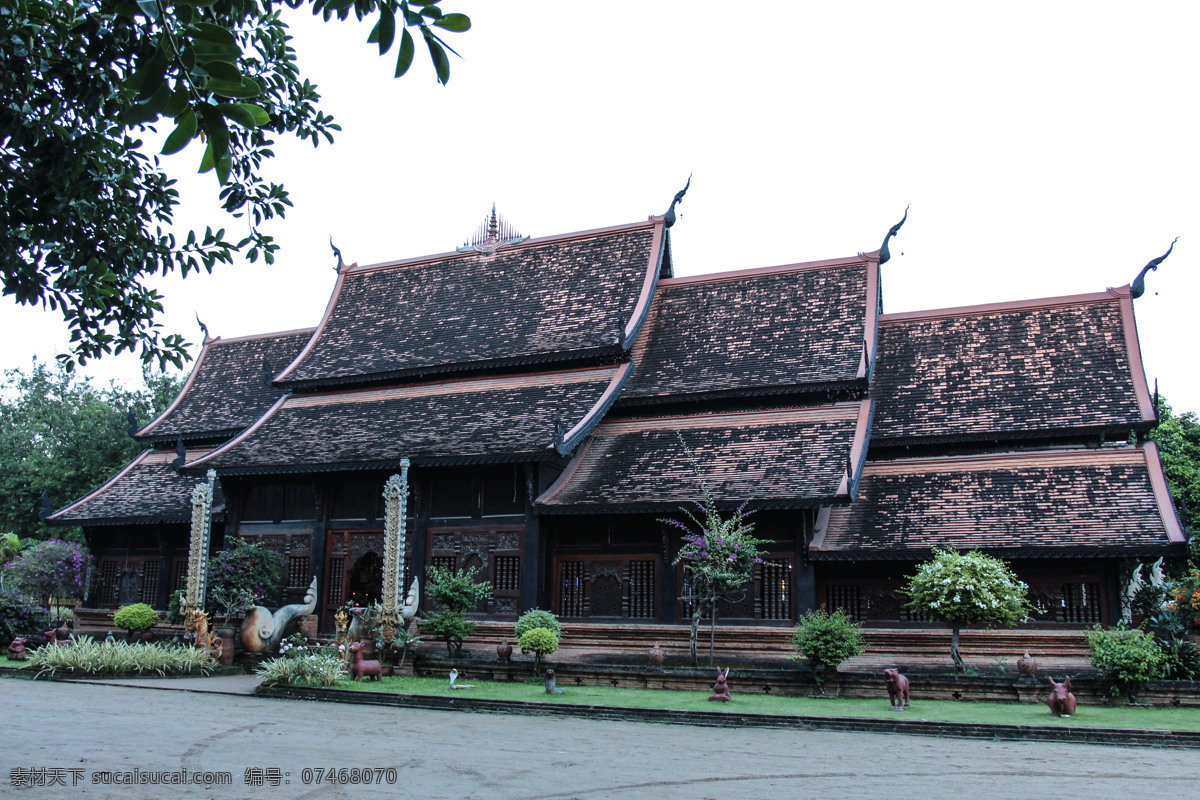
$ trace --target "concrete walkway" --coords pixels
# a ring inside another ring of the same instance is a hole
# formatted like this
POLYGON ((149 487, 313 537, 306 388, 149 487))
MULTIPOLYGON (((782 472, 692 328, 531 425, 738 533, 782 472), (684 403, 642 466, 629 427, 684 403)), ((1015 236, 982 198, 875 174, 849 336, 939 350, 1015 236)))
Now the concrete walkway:
POLYGON ((109 685, 142 688, 233 695, 252 695, 262 680, 260 676, 252 674, 239 675, 127 678, 105 679, 69 679, 63 682, 88 684, 109 685))

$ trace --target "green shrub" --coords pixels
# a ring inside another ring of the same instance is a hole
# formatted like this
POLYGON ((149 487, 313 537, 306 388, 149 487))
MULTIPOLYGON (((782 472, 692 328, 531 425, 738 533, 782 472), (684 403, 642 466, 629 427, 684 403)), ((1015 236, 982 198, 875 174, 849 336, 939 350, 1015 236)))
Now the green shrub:
POLYGON ((144 603, 136 603, 119 608, 113 618, 114 625, 131 633, 145 631, 159 624, 160 619, 156 611, 150 606, 144 603))
POLYGON ((446 609, 432 614, 420 622, 422 631, 432 636, 443 640, 447 646, 448 656, 453 658, 461 654, 463 641, 473 634, 476 627, 475 623, 469 620, 459 611, 446 609))
POLYGON ((1180 638, 1156 641, 1157 646, 1162 655, 1161 677, 1170 680, 1200 680, 1200 650, 1190 641, 1180 638))
MULTIPOLYGON (((1169 602, 1168 609, 1177 616, 1186 629, 1195 632, 1200 632, 1200 568, 1190 567, 1186 573, 1176 580, 1169 582, 1167 598, 1169 602)), ((1193 543, 1200 541, 1200 533, 1192 537, 1193 543)))
POLYGON ((256 673, 261 675, 265 685, 316 685, 328 687, 348 677, 348 669, 345 660, 336 652, 328 648, 323 648, 304 657, 295 658, 285 657, 272 659, 262 662, 256 673))
POLYGON ((215 616, 226 616, 258 603, 273 604, 278 600, 283 578, 283 558, 263 545, 238 538, 221 551, 210 558, 207 569, 207 610, 215 616), (219 601, 242 607, 230 608, 219 606, 219 601))
POLYGON ((37 669, 36 677, 52 677, 59 672, 93 674, 156 673, 160 675, 204 673, 211 672, 215 661, 202 650, 191 647, 170 647, 159 644, 132 644, 121 642, 96 642, 91 636, 79 636, 74 644, 41 647, 31 652, 29 658, 30 666, 37 669))
POLYGON ((799 621, 792 638, 792 644, 819 675, 822 669, 829 668, 836 669, 841 662, 858 655, 866 650, 860 625, 849 618, 843 609, 838 608, 831 614, 822 608, 805 612, 799 621))
POLYGON ((541 658, 557 651, 559 647, 559 637, 553 630, 546 628, 531 628, 521 635, 519 641, 519 646, 522 653, 535 653, 535 672, 540 672, 541 658))
POLYGON ((0 647, 6 647, 16 636, 32 636, 49 628, 49 614, 47 610, 29 602, 15 590, 8 588, 0 588, 0 647))
POLYGON ((1110 693, 1115 696, 1124 691, 1131 703, 1136 701, 1136 693, 1146 681, 1159 677, 1163 663, 1163 655, 1151 634, 1141 629, 1126 629, 1123 624, 1115 628, 1105 629, 1099 625, 1088 632, 1089 658, 1103 679, 1110 683, 1110 693))
POLYGON ((491 592, 491 586, 489 582, 479 580, 480 576, 477 568, 454 571, 445 568, 433 566, 428 568, 427 575, 430 596, 436 606, 450 611, 463 613, 474 610, 480 601, 487 599, 491 592))
POLYGON ((544 628, 553 631, 557 637, 562 638, 561 626, 554 614, 545 610, 533 609, 524 613, 518 620, 515 626, 515 637, 519 640, 527 631, 537 628, 544 628))
POLYGON ((186 589, 180 589, 171 593, 169 599, 167 613, 165 621, 169 624, 178 625, 185 623, 181 610, 183 600, 186 595, 186 589))

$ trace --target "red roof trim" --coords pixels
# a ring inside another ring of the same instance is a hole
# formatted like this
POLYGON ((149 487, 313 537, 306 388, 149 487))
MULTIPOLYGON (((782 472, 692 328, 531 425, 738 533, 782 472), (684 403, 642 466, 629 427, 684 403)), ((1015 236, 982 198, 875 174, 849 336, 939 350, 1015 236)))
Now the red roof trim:
POLYGON ((170 405, 157 417, 134 434, 135 439, 148 434, 174 412, 188 393, 201 369, 210 347, 220 341, 219 339, 214 340, 206 339, 194 366, 183 386, 170 405))
POLYGON ((876 262, 874 265, 868 264, 867 269, 866 312, 864 318, 864 349, 857 377, 866 378, 872 373, 875 360, 877 344, 877 335, 880 301, 880 269, 876 262))
POLYGON ((195 461, 185 463, 184 467, 188 469, 199 466, 221 453, 235 446, 250 436, 277 412, 292 395, 284 394, 254 423, 228 442, 195 461))
POLYGON ((948 318, 1035 309, 1065 307, 1115 301, 1128 292, 1128 286, 1102 292, 1017 301, 1010 301, 928 310, 883 314, 878 318, 883 323, 922 319, 948 318))
POLYGON ((624 329, 624 334, 627 342, 632 343, 634 337, 648 314, 657 281, 662 258, 665 234, 665 229, 660 217, 655 223, 654 234, 651 243, 646 275, 638 300, 624 329))
POLYGON ((667 278, 660 280, 660 285, 666 288, 699 283, 713 283, 742 280, 767 275, 784 274, 798 272, 814 271, 831 268, 859 266, 863 266, 871 261, 870 255, 861 254, 856 256, 822 260, 818 261, 793 263, 768 267, 733 270, 693 276, 667 278))
POLYGON ((594 441, 594 438, 588 438, 582 445, 564 470, 553 484, 540 496, 534 501, 534 505, 544 505, 550 502, 564 487, 570 483, 574 475, 584 460, 594 441))
MULTIPOLYGON (((574 240, 590 238, 621 232, 649 228, 656 225, 661 226, 663 218, 651 216, 647 221, 623 224, 575 232, 528 239, 518 244, 506 247, 503 252, 507 252, 574 240)), ((360 266, 356 264, 346 269, 344 273, 350 273, 355 275, 395 268, 407 267, 433 263, 459 258, 474 258, 481 255, 473 252, 465 253, 453 251, 443 253, 360 266)))
POLYGON ((869 462, 865 465, 863 472, 875 475, 894 474, 927 473, 934 470, 947 471, 970 471, 992 469, 1016 469, 1030 467, 1038 468, 1073 465, 1091 466, 1100 463, 1136 463, 1144 459, 1141 449, 1134 447, 1120 446, 1099 448, 1037 451, 1022 451, 955 456, 944 456, 869 462))
POLYGON ((594 405, 577 424, 564 434, 563 442, 569 441, 594 424, 593 420, 604 412, 610 405, 621 387, 632 371, 633 366, 632 362, 626 362, 617 369, 605 390, 594 405))
POLYGON ((1144 446, 1145 458, 1156 502, 1169 540, 1174 543, 1186 543, 1186 538, 1175 510, 1163 469, 1159 452, 1154 442, 1147 442, 1144 446))
POLYGON ((848 401, 825 406, 782 409, 767 411, 746 411, 680 416, 667 416, 605 422, 599 426, 598 432, 612 436, 670 427, 682 429, 692 429, 708 427, 783 424, 806 419, 818 421, 844 420, 853 415, 861 415, 861 406, 870 401, 848 401))
POLYGON ((1157 413, 1150 395, 1140 351, 1140 346, 1130 289, 1128 285, 1112 291, 1121 292, 1119 304, 1133 386, 1143 421, 1152 424, 1157 423, 1157 413))
POLYGON ((348 267, 339 271, 338 277, 324 313, 307 344, 286 368, 274 377, 273 381, 282 381, 293 371, 297 368, 308 355, 322 334, 330 319, 344 285, 346 274, 354 267, 348 267))

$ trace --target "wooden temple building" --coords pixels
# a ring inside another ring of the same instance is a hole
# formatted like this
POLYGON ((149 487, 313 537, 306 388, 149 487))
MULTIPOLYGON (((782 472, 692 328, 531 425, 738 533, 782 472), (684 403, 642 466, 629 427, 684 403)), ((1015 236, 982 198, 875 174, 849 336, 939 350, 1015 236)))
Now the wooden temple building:
POLYGON ((101 488, 47 517, 54 524, 82 526, 99 566, 88 606, 103 608, 140 600, 161 608, 184 580, 192 490, 211 468, 219 477, 214 547, 239 536, 265 543, 285 558, 289 603, 317 576, 322 629, 341 602, 378 598, 383 573, 383 482, 411 459, 407 572, 420 575, 428 565, 480 568, 494 587, 479 616, 503 621, 537 606, 578 622, 683 623, 678 532, 660 521, 701 496, 685 441, 711 493, 729 509, 748 503, 758 535, 771 543, 742 601, 724 608, 721 617, 735 624, 791 625, 804 610, 824 604, 879 626, 921 624, 897 590, 933 547, 983 550, 1009 560, 1030 587, 1041 627, 1112 623, 1121 616, 1121 591, 1131 560, 1183 554, 1186 545, 1155 447, 1143 437, 1156 420, 1142 368, 1129 286, 1073 296, 898 314, 882 314, 880 252, 768 268, 675 278, 667 219, 655 216, 644 222, 537 239, 504 236, 497 225, 457 252, 367 266, 342 266, 324 317, 314 329, 230 339, 208 338, 179 397, 162 415, 133 434, 149 448, 101 488))

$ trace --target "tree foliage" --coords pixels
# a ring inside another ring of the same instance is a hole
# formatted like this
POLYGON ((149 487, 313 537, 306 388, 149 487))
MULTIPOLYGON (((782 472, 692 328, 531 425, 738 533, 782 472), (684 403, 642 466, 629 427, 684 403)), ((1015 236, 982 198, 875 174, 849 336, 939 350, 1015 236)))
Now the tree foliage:
POLYGON ((1157 645, 1152 634, 1142 629, 1126 629, 1122 624, 1115 628, 1106 629, 1097 624, 1087 635, 1090 659, 1102 678, 1110 683, 1110 690, 1113 695, 1124 692, 1131 702, 1135 702, 1138 689, 1147 681, 1159 677, 1163 664, 1163 653, 1157 645))
POLYGON ((919 565, 915 574, 909 578, 905 591, 913 608, 950 623, 952 630, 952 659, 959 670, 965 668, 957 644, 962 626, 1007 627, 1028 618, 1033 609, 1027 598, 1027 585, 1017 578, 1003 561, 976 551, 961 553, 951 550, 934 550, 932 559, 919 565))
POLYGON ((434 566, 427 569, 428 594, 438 609, 423 621, 421 627, 424 632, 441 639, 446 643, 448 653, 452 658, 461 654, 463 641, 475 631, 475 623, 466 618, 465 613, 475 608, 477 604, 488 597, 491 591, 491 583, 479 580, 480 576, 476 568, 453 571, 449 569, 434 566))
MULTIPOLYGON (((1149 438, 1158 444, 1164 469, 1172 496, 1176 499, 1182 522, 1194 533, 1200 531, 1200 419, 1195 412, 1175 413, 1165 399, 1160 397, 1157 405, 1159 424, 1149 433, 1149 438)), ((1200 543, 1194 535, 1191 541, 1191 550, 1193 561, 1200 565, 1200 543)))
POLYGON ((860 623, 851 620, 841 607, 831 613, 822 608, 807 611, 798 622, 792 638, 792 644, 806 659, 817 674, 822 683, 821 671, 828 668, 836 669, 840 663, 863 652, 866 646, 864 642, 860 623))
POLYGON ((79 529, 51 529, 38 520, 43 489, 53 503, 64 504, 90 492, 136 456, 143 446, 128 436, 129 412, 144 422, 156 416, 170 404, 182 384, 179 376, 145 372, 143 387, 130 391, 114 383, 102 388, 65 370, 61 365, 51 366, 35 360, 28 371, 8 370, 0 382, 0 531, 15 533, 23 538, 46 539, 52 535, 81 541, 79 529))
POLYGON ((277 601, 283 581, 283 557, 271 550, 264 544, 237 537, 232 543, 209 559, 206 583, 206 604, 209 611, 226 620, 231 616, 242 612, 256 604, 277 601))
POLYGON ((178 272, 184 276, 232 261, 236 254, 272 263, 278 245, 258 226, 284 214, 291 202, 285 188, 259 174, 277 135, 330 143, 339 126, 319 108, 316 86, 301 76, 282 11, 307 6, 326 20, 377 19, 370 41, 386 54, 399 36, 396 76, 406 73, 415 56, 414 30, 426 46, 441 84, 449 80, 448 46, 437 31, 466 31, 470 19, 415 0, 7 0, 0 7, 0 255, 4 293, 22 304, 46 306, 61 313, 71 331, 71 353, 59 356, 68 367, 111 352, 138 351, 144 360, 180 365, 186 357, 182 336, 162 334, 155 316, 162 311, 162 297, 145 283, 150 276, 178 272), (248 223, 246 236, 230 238, 222 227, 177 236, 169 230, 180 194, 157 156, 147 154, 143 135, 170 129, 160 155, 170 156, 198 139, 204 146, 197 163, 201 172, 213 171, 220 183, 223 209, 248 223))
POLYGON ((85 595, 94 566, 94 561, 87 548, 78 543, 52 539, 29 547, 5 567, 8 585, 48 606, 65 604, 69 600, 80 599, 85 595))

